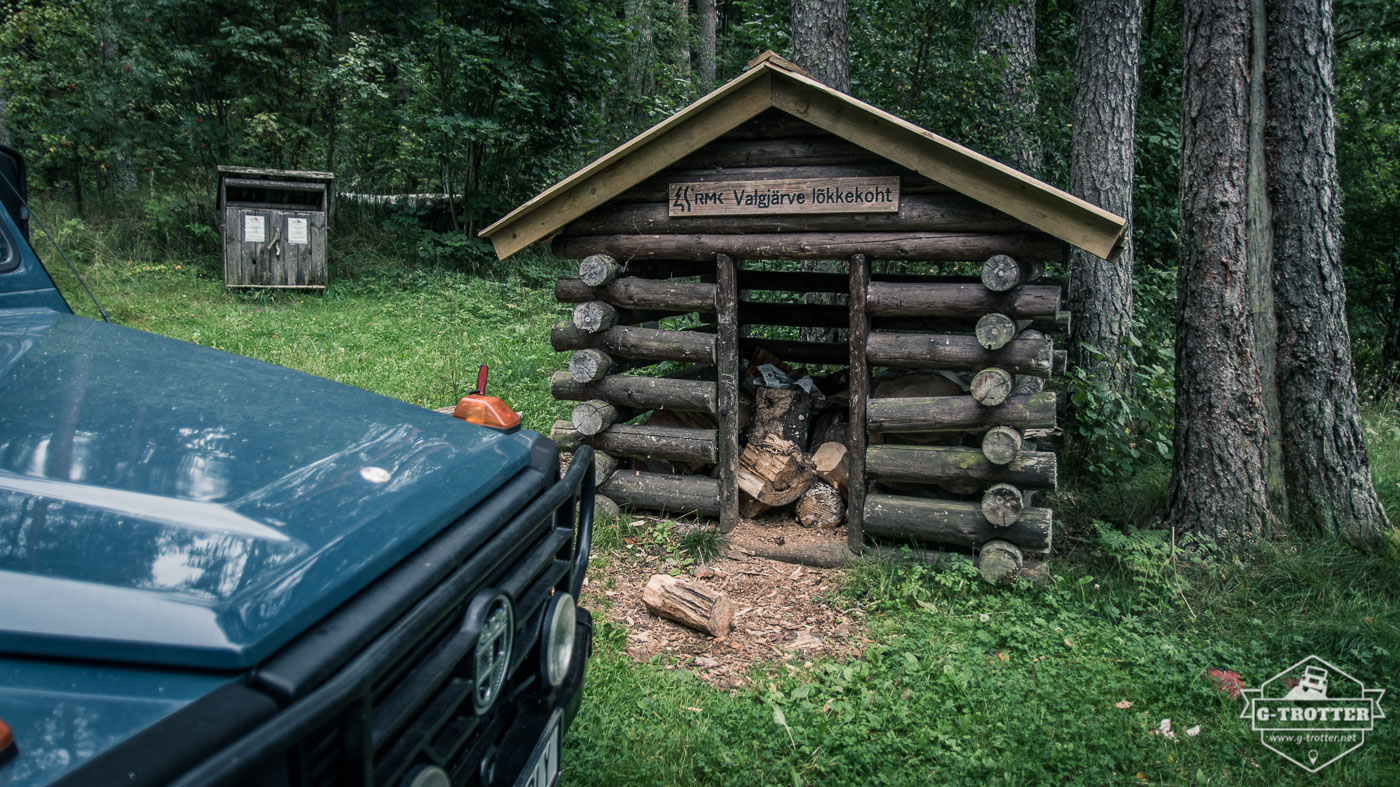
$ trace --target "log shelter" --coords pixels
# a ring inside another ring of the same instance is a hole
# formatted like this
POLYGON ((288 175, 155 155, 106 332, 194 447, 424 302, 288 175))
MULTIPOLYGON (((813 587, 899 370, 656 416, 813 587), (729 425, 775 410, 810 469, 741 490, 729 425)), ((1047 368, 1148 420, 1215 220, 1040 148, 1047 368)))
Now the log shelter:
POLYGON ((1056 426, 1056 393, 1044 391, 1044 381, 1064 368, 1050 335, 1066 333, 1070 317, 1062 308, 1064 281, 1045 278, 1045 263, 1063 261, 1070 245, 1111 260, 1120 250, 1126 222, 1111 213, 815 81, 793 64, 768 51, 743 74, 541 193, 482 231, 501 259, 548 238, 557 257, 580 260, 579 276, 558 279, 555 297, 574 306, 573 317, 552 328, 552 347, 572 354, 550 383, 554 398, 578 402, 571 420, 557 423, 553 434, 565 449, 585 442, 600 452, 599 491, 621 505, 717 519, 722 532, 810 487, 823 496, 798 507, 825 523, 843 498, 847 555, 871 545, 915 542, 927 549, 988 556, 982 574, 997 582, 1050 551, 1052 512, 1032 504, 1034 491, 1056 487, 1056 454, 1036 447, 1056 426), (751 385, 763 366, 815 377, 822 396, 814 400, 751 385))

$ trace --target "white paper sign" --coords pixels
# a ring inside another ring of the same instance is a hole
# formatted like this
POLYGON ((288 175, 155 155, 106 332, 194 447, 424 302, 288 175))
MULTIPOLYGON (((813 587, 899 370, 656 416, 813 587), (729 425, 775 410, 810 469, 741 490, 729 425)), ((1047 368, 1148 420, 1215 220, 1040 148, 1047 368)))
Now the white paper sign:
POLYGON ((266 242, 265 222, 265 217, 261 215, 253 215, 249 214, 244 216, 243 229, 243 241, 249 243, 262 243, 266 242))
POLYGON ((287 233, 288 243, 291 245, 304 245, 308 244, 308 225, 309 221, 307 218, 289 217, 288 220, 287 233))

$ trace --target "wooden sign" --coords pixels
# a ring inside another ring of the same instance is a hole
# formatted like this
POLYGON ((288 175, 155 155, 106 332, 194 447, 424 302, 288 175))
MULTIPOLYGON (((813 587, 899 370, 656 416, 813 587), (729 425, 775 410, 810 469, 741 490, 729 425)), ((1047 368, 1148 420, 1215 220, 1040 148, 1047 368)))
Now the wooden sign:
POLYGON ((673 183, 668 186, 669 216, 676 217, 722 215, 756 215, 777 214, 898 212, 900 191, 899 176, 879 176, 722 182, 718 183, 673 183))

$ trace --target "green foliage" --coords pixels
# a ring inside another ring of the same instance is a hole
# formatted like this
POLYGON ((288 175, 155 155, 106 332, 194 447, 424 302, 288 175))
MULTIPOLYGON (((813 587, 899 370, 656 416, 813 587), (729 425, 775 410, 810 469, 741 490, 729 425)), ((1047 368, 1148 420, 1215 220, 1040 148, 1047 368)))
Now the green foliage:
POLYGON ((1171 459, 1174 398, 1170 361, 1164 347, 1144 347, 1130 331, 1126 338, 1126 347, 1112 357, 1093 347, 1087 348, 1103 367, 1127 368, 1134 382, 1130 392, 1114 390, 1108 374, 1098 374, 1099 366, 1072 367, 1066 371, 1065 385, 1076 417, 1068 427, 1076 466, 1102 482, 1128 478, 1141 468, 1171 459), (1135 352, 1142 356, 1135 364, 1132 359, 1135 352))

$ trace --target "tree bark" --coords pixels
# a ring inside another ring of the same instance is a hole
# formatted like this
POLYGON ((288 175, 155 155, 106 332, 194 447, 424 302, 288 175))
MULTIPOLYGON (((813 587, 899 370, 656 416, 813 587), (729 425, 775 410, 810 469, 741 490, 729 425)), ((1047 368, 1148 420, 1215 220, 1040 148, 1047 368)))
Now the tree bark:
POLYGON ((1041 144, 1034 128, 1039 103, 1034 87, 1036 0, 985 0, 975 6, 974 17, 978 48, 987 56, 1001 61, 1002 73, 1001 117, 993 121, 1001 127, 999 155, 1009 156, 1014 167, 1028 174, 1038 175, 1041 168, 1041 144))
POLYGON ((836 90, 849 93, 850 89, 847 10, 847 0, 792 0, 791 12, 793 59, 796 64, 807 71, 817 80, 836 90))
POLYGON ((717 27, 718 13, 716 0, 697 0, 697 9, 699 23, 698 74, 702 89, 707 91, 715 85, 716 77, 717 27))
POLYGON ((1184 25, 1180 195, 1180 251, 1176 345, 1176 405, 1173 470, 1165 516, 1167 523, 1183 531, 1200 532, 1228 550, 1240 550, 1266 530, 1264 420, 1247 286, 1245 181, 1248 153, 1248 0, 1184 0, 1182 9, 1184 25))
POLYGON ((1337 533, 1357 547, 1376 549, 1390 524, 1373 488, 1359 416, 1346 315, 1346 297, 1341 260, 1341 212, 1337 169, 1333 73, 1334 51, 1331 1, 1277 0, 1268 3, 1266 160, 1273 225, 1273 254, 1280 423, 1290 519, 1296 529, 1337 533))
POLYGON ((1131 360, 1124 341, 1131 327, 1133 258, 1132 213, 1134 167, 1134 136, 1139 80, 1137 65, 1141 34, 1142 0, 1081 0, 1079 5, 1071 151, 1070 192, 1129 220, 1118 259, 1111 263, 1078 248, 1070 252, 1069 310, 1079 316, 1072 334, 1073 362, 1089 371, 1093 379, 1107 380, 1117 392, 1128 392, 1132 379, 1131 360), (1101 359, 1088 349, 1092 346, 1105 355, 1101 359))

